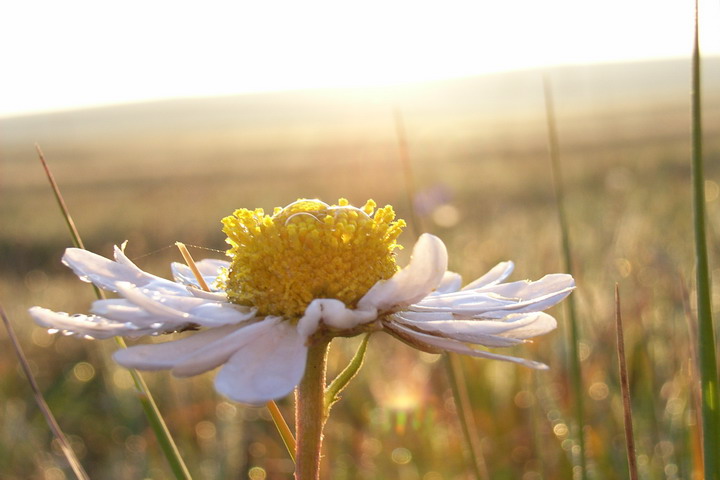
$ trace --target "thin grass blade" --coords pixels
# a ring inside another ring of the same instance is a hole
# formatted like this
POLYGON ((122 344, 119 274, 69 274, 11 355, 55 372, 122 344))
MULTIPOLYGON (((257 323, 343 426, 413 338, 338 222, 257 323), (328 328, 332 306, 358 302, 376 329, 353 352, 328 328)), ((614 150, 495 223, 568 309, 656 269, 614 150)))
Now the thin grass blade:
POLYGON ((6 328, 17 357, 30 385, 37 404, 46 420, 49 427, 56 439, 61 449, 76 477, 80 480, 89 480, 89 477, 83 468, 79 460, 73 450, 68 440, 51 411, 37 383, 12 326, 1 304, 0 306, 0 315, 6 328))
MULTIPOLYGON (((579 329, 576 312, 574 296, 569 296, 565 302, 565 306, 570 326, 568 339, 570 354, 569 358, 571 387, 574 398, 574 433, 579 449, 573 457, 574 466, 579 468, 582 480, 587 479, 585 437, 584 428, 584 404, 581 362, 579 348, 579 329)), ((548 134, 548 146, 552 169, 553 180, 561 238, 564 269, 566 273, 574 276, 571 252, 571 245, 565 205, 565 196, 560 159, 559 144, 551 85, 549 79, 544 75, 543 84, 548 134)))
MULTIPOLYGON (((462 366, 455 354, 445 353, 442 358, 451 388, 465 442, 472 461, 472 467, 475 478, 482 480, 489 480, 489 474, 476 429, 474 418, 462 366)), ((410 224, 410 228, 416 238, 418 234, 418 228, 422 232, 429 232, 424 223, 422 218, 417 212, 414 201, 416 190, 411 159, 409 152, 404 119, 400 110, 396 108, 394 115, 399 157, 405 179, 407 201, 413 220, 410 224)))
MULTIPOLYGON (((141 375, 135 369, 129 369, 132 378, 136 389, 136 395, 140 402, 144 412, 173 473, 178 480, 186 480, 192 478, 183 460, 148 387, 141 375)), ((35 146, 61 211, 70 231, 73 243, 76 247, 84 249, 83 242, 67 207, 61 192, 39 146, 35 146)), ((115 337, 116 342, 122 349, 127 347, 122 337, 115 337)), ((104 299, 104 294, 93 284, 97 298, 104 299)))
POLYGON ((718 386, 718 377, 715 333, 713 323, 711 303, 711 283, 708 262, 705 203, 701 98, 701 59, 699 42, 698 1, 695 1, 694 36, 692 58, 692 156, 693 210, 696 264, 696 283, 698 330, 698 349, 701 385, 704 479, 709 480, 720 480, 720 390, 718 386))
POLYGON ((638 480, 638 475, 636 453, 632 417, 632 411, 630 397, 630 391, 627 368, 624 344, 624 332, 621 313, 619 288, 617 284, 615 286, 615 307, 617 350, 620 379, 624 415, 624 419, 629 475, 630 480, 638 480))

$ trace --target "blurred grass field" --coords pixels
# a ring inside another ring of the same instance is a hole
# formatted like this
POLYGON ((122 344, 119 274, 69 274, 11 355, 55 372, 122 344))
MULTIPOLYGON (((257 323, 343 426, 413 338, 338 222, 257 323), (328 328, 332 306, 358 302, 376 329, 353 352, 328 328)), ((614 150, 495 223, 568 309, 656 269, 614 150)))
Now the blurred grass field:
MULTIPOLYGON (((58 261, 70 240, 34 151, 35 141, 42 147, 88 249, 109 256, 113 245, 128 240, 128 252, 141 268, 166 277, 170 261, 181 261, 174 242, 224 251, 219 219, 238 208, 282 206, 300 197, 392 204, 401 218, 412 220, 392 116, 396 109, 404 118, 423 227, 440 236, 448 246, 451 267, 470 281, 502 259, 516 261, 515 280, 561 271, 560 239, 550 167, 540 73, 529 71, 405 87, 268 94, 220 99, 178 100, 0 120, 0 300, 11 318, 50 405, 92 478, 163 479, 171 476, 133 392, 129 375, 109 359, 115 343, 52 336, 32 324, 25 310, 33 304, 67 312, 85 312, 95 296, 58 261)), ((689 66, 684 61, 554 69, 548 73, 553 83, 576 277, 586 410, 587 454, 591 478, 625 478, 627 474, 615 341, 613 287, 620 284, 640 471, 644 478, 692 479, 700 455, 691 339, 693 258, 690 197, 689 66)), ((371 339, 366 364, 333 411, 325 435, 324 479, 468 479, 462 436, 445 373, 436 356, 419 353, 380 333, 371 339)), ((569 422, 572 417, 563 309, 555 307, 559 330, 512 352, 550 364, 549 372, 536 372, 506 363, 462 359, 476 421, 491 479, 571 479, 569 422)), ((213 391, 211 374, 180 381, 162 372, 144 374, 195 478, 289 478, 293 467, 265 410, 231 404, 213 391)), ((0 335, 0 479, 54 479, 73 478, 39 413, 5 334, 0 335)), ((717 256, 720 219, 720 61, 712 59, 705 67, 706 191, 712 256, 717 256)), ((334 342, 330 367, 337 372, 351 358, 356 340, 334 342)), ((291 421, 293 404, 288 398, 279 404, 291 421)), ((412 246, 414 225, 400 239, 405 246, 412 246)), ((223 253, 194 248, 195 259, 223 253)))

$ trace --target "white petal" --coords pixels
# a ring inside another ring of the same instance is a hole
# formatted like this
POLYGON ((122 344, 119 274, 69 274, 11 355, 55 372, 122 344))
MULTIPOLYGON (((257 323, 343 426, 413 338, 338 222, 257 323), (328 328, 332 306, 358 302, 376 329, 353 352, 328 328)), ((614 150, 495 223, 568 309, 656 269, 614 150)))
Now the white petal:
POLYGON ((214 327, 226 324, 236 324, 254 317, 255 310, 228 303, 220 303, 198 297, 161 293, 145 288, 139 288, 124 282, 119 282, 116 286, 118 292, 129 301, 150 314, 175 323, 179 325, 191 323, 210 327, 214 327))
POLYGON ((119 335, 126 335, 139 334, 138 328, 124 322, 117 322, 93 315, 75 315, 71 316, 66 313, 60 312, 56 312, 36 306, 29 309, 29 313, 37 324, 46 328, 60 331, 66 334, 74 334, 79 336, 100 339, 110 338, 119 335))
POLYGON ((447 267, 447 251, 442 241, 438 238, 429 234, 422 234, 415 245, 410 262, 406 267, 387 280, 377 282, 358 303, 358 307, 364 310, 370 310, 374 308, 381 311, 390 309, 394 307, 408 305, 418 301, 430 294, 441 282, 447 267))
POLYGON ((523 342, 523 340, 511 338, 507 338, 497 335, 485 333, 474 328, 474 325, 455 320, 445 321, 417 322, 410 322, 400 317, 395 317, 394 321, 411 327, 415 330, 464 342, 478 345, 482 345, 490 347, 506 347, 515 345, 523 342))
MULTIPOLYGON (((205 259, 195 263, 201 275, 211 289, 219 274, 221 268, 229 268, 229 262, 213 259, 205 259)), ((176 282, 186 285, 190 285, 198 287, 197 279, 192 271, 186 264, 174 262, 171 265, 171 271, 176 282)))
POLYGON ((262 337, 273 329, 277 329, 278 324, 283 321, 281 317, 266 317, 263 321, 242 327, 227 335, 182 358, 182 360, 173 367, 172 372, 175 376, 183 377, 197 375, 225 363, 236 352, 262 337))
POLYGON ((302 378, 305 368, 307 356, 306 338, 298 333, 297 329, 288 322, 284 321, 234 354, 216 376, 215 385, 219 392, 238 402, 253 404, 260 404, 286 395, 292 391, 302 378))
POLYGON ((127 323, 131 323, 137 326, 145 326, 162 321, 171 320, 166 317, 160 317, 150 314, 136 305, 124 299, 105 299, 93 301, 90 311, 94 314, 103 317, 109 320, 127 323))
POLYGON ((144 370, 151 370, 170 369, 181 362, 187 357, 218 340, 230 335, 236 331, 243 328, 234 325, 210 329, 195 333, 181 339, 155 344, 138 345, 116 351, 113 356, 116 362, 126 367, 144 370))
POLYGON ((436 334, 464 342, 494 347, 510 346, 522 342, 526 339, 547 333, 557 328, 557 321, 551 316, 541 312, 535 312, 527 314, 511 315, 507 317, 503 321, 487 320, 435 320, 423 321, 421 316, 417 315, 413 318, 408 318, 405 312, 391 316, 393 320, 427 333, 436 334))
POLYGON ((220 302, 228 302, 227 296, 224 291, 210 292, 201 289, 191 285, 187 286, 187 291, 193 296, 212 300, 220 302))
MULTIPOLYGON (((189 316, 182 316, 181 312, 171 311, 167 314, 161 314, 157 312, 150 313, 145 309, 125 299, 107 299, 95 301, 92 305, 91 312, 109 320, 131 324, 141 329, 150 329, 149 332, 169 332, 181 329, 191 324, 208 327, 215 327, 230 324, 239 324, 255 317, 255 309, 231 304, 198 299, 198 303, 187 305, 189 316)), ((131 332, 135 337, 138 332, 131 332)))
POLYGON ((517 314, 512 314, 505 318, 505 323, 513 327, 500 335, 510 338, 525 339, 531 338, 549 333, 557 328, 557 320, 552 316, 543 312, 533 312, 535 313, 517 314))
POLYGON ((348 309, 343 302, 335 299, 315 299, 309 304, 304 313, 303 317, 299 320, 297 328, 301 335, 308 337, 314 333, 318 328, 321 321, 327 326, 338 329, 349 329, 361 324, 371 322, 377 318, 377 311, 374 309, 368 310, 352 309, 348 309))
POLYGON ((92 283, 101 288, 112 291, 117 291, 117 282, 126 282, 134 285, 148 287, 153 284, 153 289, 160 291, 180 292, 185 288, 178 284, 144 272, 131 262, 118 247, 115 247, 116 262, 83 249, 68 248, 63 256, 63 263, 72 269, 81 280, 92 283))
POLYGON ((454 272, 446 271, 441 282, 437 287, 434 293, 451 293, 460 290, 462 283, 462 276, 454 272))
POLYGON ((453 293, 429 296, 417 304, 410 306, 411 310, 420 311, 447 312, 465 316, 472 316, 480 318, 501 318, 511 313, 520 313, 540 311, 551 307, 569 295, 574 288, 574 281, 570 275, 562 274, 555 274, 546 276, 535 282, 523 281, 503 284, 453 293))
POLYGON ((499 263, 484 275, 465 286, 463 290, 479 288, 498 284, 509 276, 514 269, 514 262, 509 261, 499 263))
POLYGON ((476 357, 485 358, 508 361, 526 366, 531 368, 544 370, 549 368, 545 364, 538 362, 515 357, 497 354, 482 350, 477 350, 472 348, 461 342, 451 339, 431 335, 415 331, 398 324, 393 324, 392 328, 413 339, 417 339, 421 342, 444 350, 476 357))
POLYGON ((473 291, 487 293, 491 292, 506 297, 511 297, 527 299, 548 294, 548 293, 561 291, 574 288, 575 284, 573 277, 567 274, 549 274, 536 281, 519 281, 484 287, 473 289, 473 291))
POLYGON ((190 309, 189 312, 192 318, 197 319, 197 323, 202 326, 213 327, 228 324, 238 324, 253 318, 256 316, 257 309, 225 302, 207 301, 199 305, 190 309))

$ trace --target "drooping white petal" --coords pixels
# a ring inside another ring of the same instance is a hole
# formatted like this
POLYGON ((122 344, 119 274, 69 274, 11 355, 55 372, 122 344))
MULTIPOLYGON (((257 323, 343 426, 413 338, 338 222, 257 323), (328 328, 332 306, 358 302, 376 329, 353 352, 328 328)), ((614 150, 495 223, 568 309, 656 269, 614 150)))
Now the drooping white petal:
POLYGON ((575 287, 575 282, 572 276, 567 274, 548 274, 536 281, 519 281, 477 288, 473 291, 484 293, 489 293, 491 292, 504 297, 510 297, 522 299, 527 299, 542 296, 554 292, 564 291, 575 287))
POLYGON ((531 368, 544 370, 549 368, 545 364, 538 362, 515 357, 497 354, 483 350, 474 349, 459 341, 447 338, 432 335, 415 331, 399 324, 395 323, 392 328, 401 333, 411 338, 440 349, 461 354, 469 355, 475 357, 485 358, 508 361, 526 366, 531 368))
POLYGON ((443 312, 420 312, 404 311, 394 314, 391 318, 396 319, 410 326, 424 330, 444 332, 451 336, 453 325, 457 325, 461 328, 473 329, 478 333, 521 339, 527 339, 550 332, 557 327, 557 322, 553 317, 542 312, 534 312, 518 314, 510 314, 501 319, 488 319, 456 318, 443 312))
POLYGON ((511 313, 521 313, 539 311, 549 308, 568 296, 574 288, 574 281, 570 275, 560 274, 546 276, 535 282, 523 281, 504 284, 440 295, 428 296, 420 302, 411 306, 410 310, 419 311, 449 312, 465 316, 472 316, 480 318, 501 318, 511 313))
POLYGON ((140 328, 151 328, 156 332, 168 332, 183 328, 190 324, 194 324, 199 326, 212 327, 230 324, 238 324, 251 319, 255 317, 255 309, 223 302, 210 301, 188 297, 183 297, 183 305, 170 304, 181 311, 171 310, 163 315, 156 311, 152 313, 130 301, 126 299, 107 299, 95 301, 92 305, 91 312, 106 319, 121 322, 128 322, 140 328), (184 316, 181 309, 184 305, 187 309, 188 316, 184 316), (186 300, 198 300, 192 303, 186 300))
POLYGON ((418 301, 430 294, 441 282, 447 267, 447 251, 442 241, 438 238, 429 234, 422 234, 413 248, 410 263, 387 280, 377 282, 358 303, 359 309, 370 310, 374 308, 380 311, 386 310, 399 306, 405 306, 418 301))
POLYGON ((525 342, 523 340, 503 337, 478 331, 467 325, 463 325, 460 321, 428 322, 423 322, 419 326, 415 323, 407 321, 399 317, 395 317, 394 321, 407 326, 421 332, 453 339, 463 342, 491 347, 506 347, 525 342))
POLYGON ((116 362, 126 367, 144 370, 153 370, 170 369, 182 362, 182 360, 205 347, 244 328, 232 325, 197 332, 181 339, 155 344, 138 345, 116 351, 113 356, 116 362))
POLYGON ((215 379, 216 389, 221 393, 238 402, 253 404, 260 404, 283 396, 291 392, 300 381, 305 370, 307 354, 306 338, 289 322, 283 321, 274 328, 236 352, 221 369, 215 379))
POLYGON ((451 293, 460 290, 462 283, 462 276, 454 272, 446 271, 443 276, 442 280, 433 293, 434 294, 438 294, 451 293))
POLYGON ((69 315, 63 312, 56 312, 36 306, 29 309, 29 313, 37 324, 46 328, 62 332, 66 334, 72 334, 84 337, 99 339, 109 338, 120 335, 135 335, 143 333, 136 327, 130 324, 123 322, 112 321, 95 315, 69 315))
POLYGON ((90 311, 94 314, 109 320, 133 324, 137 326, 147 326, 161 322, 172 321, 172 318, 159 316, 150 314, 141 308, 125 299, 104 299, 96 300, 92 305, 90 311))
POLYGON ((145 288, 139 288, 124 282, 118 282, 116 286, 118 292, 130 302, 136 305, 149 314, 166 319, 170 319, 179 325, 191 323, 211 327, 229 324, 236 324, 254 317, 256 310, 232 304, 215 302, 203 298, 191 296, 164 294, 145 288))
POLYGON ((301 335, 308 337, 314 333, 318 328, 321 321, 328 326, 337 329, 349 329, 361 324, 371 322, 377 318, 377 311, 374 309, 365 310, 357 309, 348 309, 343 302, 335 299, 314 299, 307 307, 303 316, 298 322, 297 328, 301 335))
POLYGON ((118 282, 126 282, 134 285, 147 287, 150 283, 154 284, 153 288, 159 291, 180 292, 185 288, 183 286, 159 277, 144 272, 131 262, 118 247, 115 247, 116 262, 83 249, 69 248, 65 251, 62 261, 76 273, 81 280, 92 283, 103 289, 116 292, 118 282))
POLYGON ((204 372, 223 364, 236 352, 266 335, 277 333, 270 330, 276 329, 282 321, 282 317, 267 317, 259 322, 244 326, 204 347, 191 353, 183 358, 172 369, 173 374, 180 377, 193 376, 204 372))
POLYGON ((527 339, 550 332, 556 328, 558 322, 551 316, 541 312, 535 312, 527 314, 510 315, 502 321, 490 320, 435 320, 423 321, 420 314, 410 319, 406 314, 412 312, 404 312, 393 316, 393 320, 426 333, 435 334, 464 342, 492 347, 503 347, 522 343, 527 339))
POLYGON ((509 276, 514 269, 514 262, 509 261, 499 263, 484 275, 465 286, 462 290, 468 290, 490 286, 498 284, 509 276))
MULTIPOLYGON (((229 268, 229 262, 221 260, 211 259, 205 259, 195 263, 202 277, 210 288, 213 288, 213 285, 222 268, 229 268)), ((190 285, 198 287, 197 279, 192 271, 186 264, 174 262, 171 265, 171 271, 176 282, 186 285, 190 285)))
POLYGON ((196 287, 190 285, 187 286, 187 290, 191 295, 196 297, 203 298, 220 302, 228 302, 227 296, 226 292, 222 291, 212 292, 206 291, 196 287))

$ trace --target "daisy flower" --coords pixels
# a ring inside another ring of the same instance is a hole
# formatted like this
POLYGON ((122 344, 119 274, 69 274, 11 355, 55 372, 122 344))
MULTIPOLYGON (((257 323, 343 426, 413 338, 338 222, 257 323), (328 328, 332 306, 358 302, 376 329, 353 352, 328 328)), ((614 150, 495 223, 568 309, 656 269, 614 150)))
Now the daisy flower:
POLYGON ((188 265, 172 263, 173 280, 164 279, 142 271, 116 246, 113 261, 82 249, 69 248, 62 259, 82 280, 117 294, 119 298, 98 300, 92 304, 90 315, 69 315, 34 306, 29 312, 37 323, 55 332, 98 339, 116 336, 135 337, 191 330, 182 339, 133 346, 115 352, 114 359, 123 366, 145 370, 169 369, 176 377, 194 376, 221 366, 214 383, 220 393, 240 403, 259 404, 284 396, 292 391, 304 376, 308 347, 314 341, 381 329, 410 345, 432 353, 446 351, 519 363, 534 368, 548 368, 541 363, 490 352, 477 346, 502 347, 515 345, 557 328, 555 319, 542 311, 564 299, 574 288, 572 276, 561 274, 548 275, 539 280, 501 283, 512 271, 513 263, 503 261, 483 276, 462 288, 460 275, 447 271, 447 251, 441 239, 424 233, 415 244, 409 264, 400 270, 396 264, 397 239, 406 223, 396 219, 391 206, 377 209, 373 200, 358 209, 341 198, 336 206, 303 198, 266 216, 262 209, 240 209, 222 221, 229 245, 230 262, 204 259, 196 264, 210 291, 203 290, 188 265))

